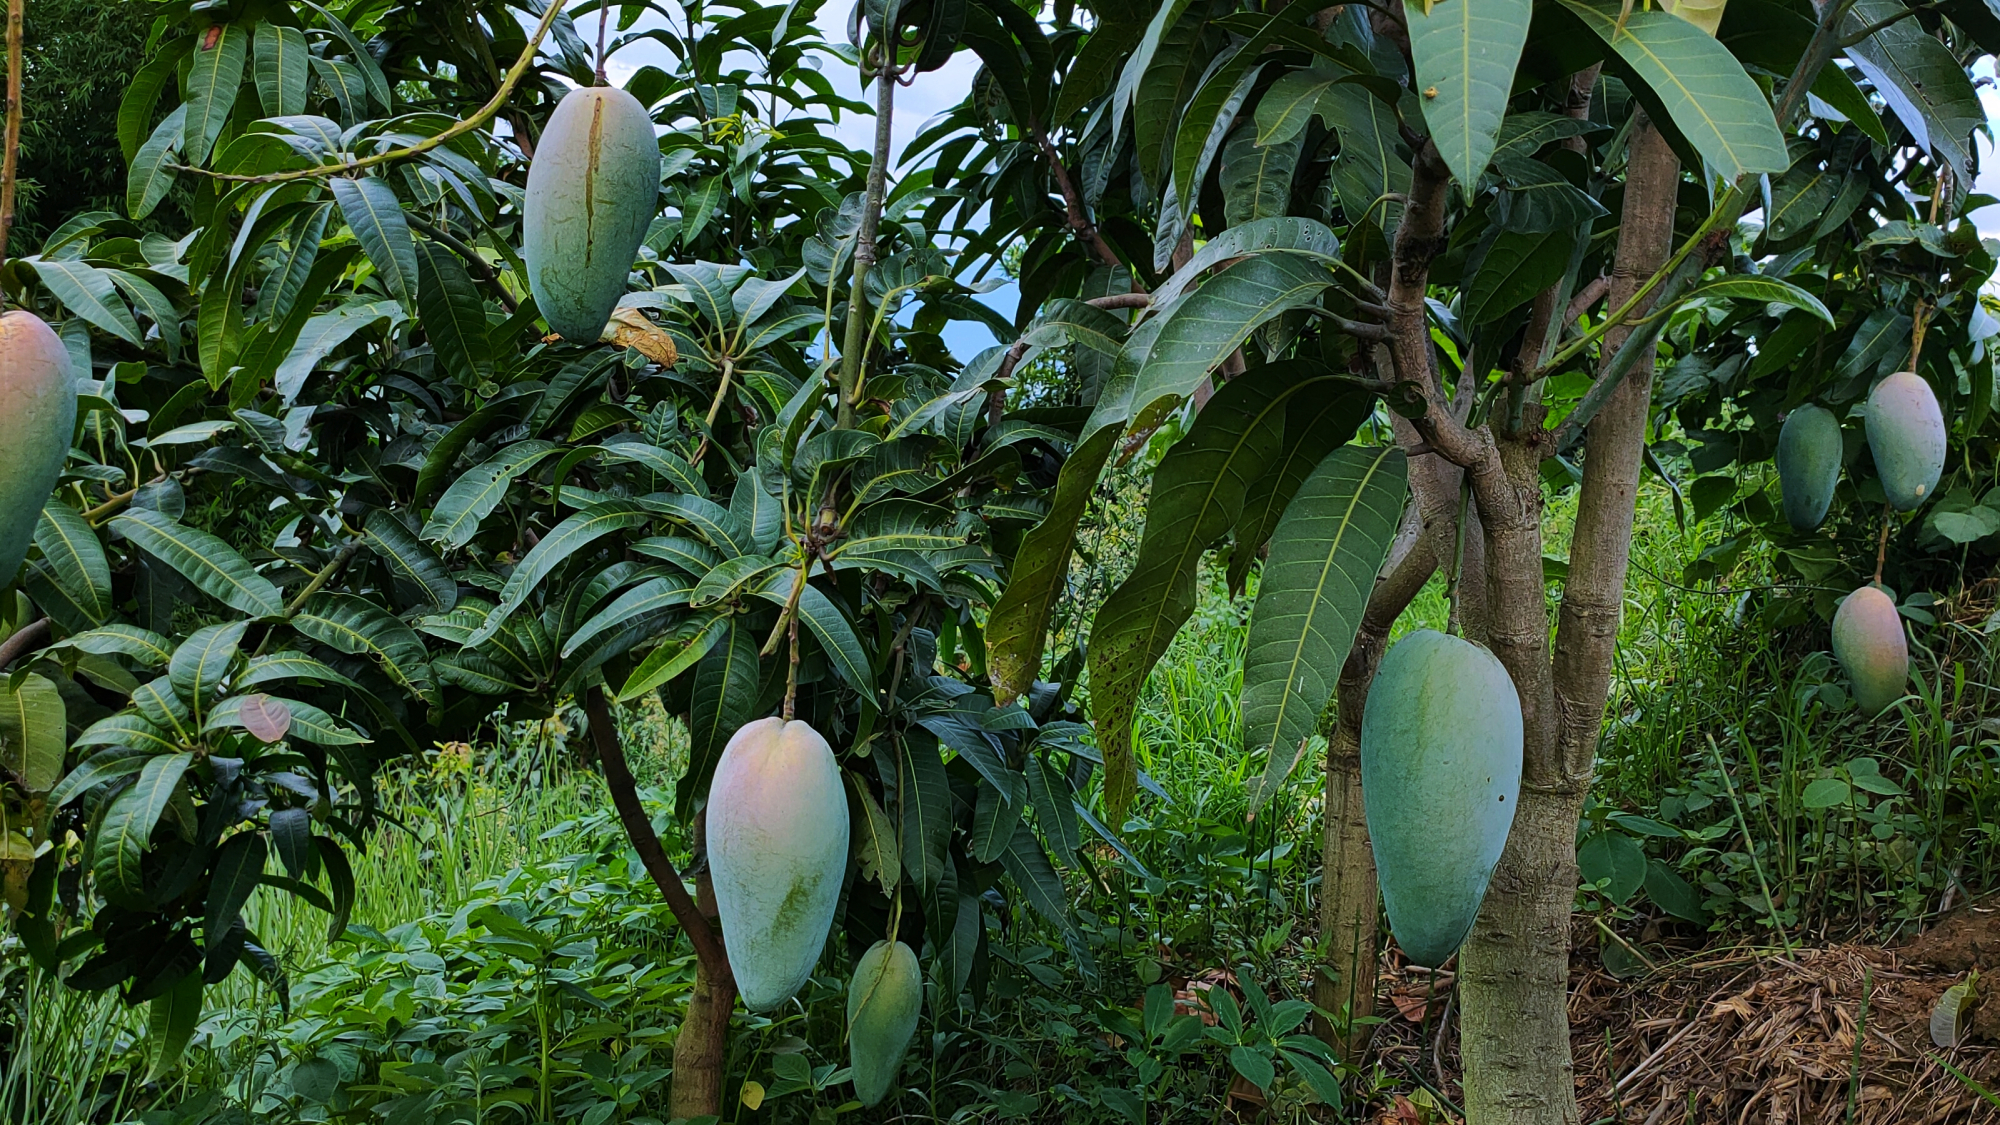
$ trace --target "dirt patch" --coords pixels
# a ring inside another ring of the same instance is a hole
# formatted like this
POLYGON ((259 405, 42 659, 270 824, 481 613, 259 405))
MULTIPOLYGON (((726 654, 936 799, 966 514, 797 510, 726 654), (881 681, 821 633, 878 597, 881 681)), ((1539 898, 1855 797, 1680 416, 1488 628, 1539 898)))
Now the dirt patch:
MULTIPOLYGON (((1571 978, 1570 1019, 1582 1121, 1651 1125, 1886 1125, 2000 1125, 2000 1107, 1982 1098, 1946 1070, 1940 1059, 1989 1090, 2000 1091, 2000 1050, 1979 1041, 1943 1052, 1930 1041, 1930 1012, 1944 989, 1963 979, 1963 972, 1915 964, 1906 952, 1855 945, 1798 950, 1791 957, 1743 948, 1710 950, 1621 982, 1601 971, 1594 952, 1579 953, 1571 978)), ((1403 1005, 1385 1004, 1380 1047, 1388 1065, 1460 1102, 1456 1031, 1438 1038, 1440 1014, 1434 1010, 1420 1050, 1418 1027, 1401 1015, 1403 1005)), ((1940 939, 1925 955, 1971 946, 1968 940, 1940 939)), ((1980 1008, 2000 1029, 2000 997, 1980 1008)))

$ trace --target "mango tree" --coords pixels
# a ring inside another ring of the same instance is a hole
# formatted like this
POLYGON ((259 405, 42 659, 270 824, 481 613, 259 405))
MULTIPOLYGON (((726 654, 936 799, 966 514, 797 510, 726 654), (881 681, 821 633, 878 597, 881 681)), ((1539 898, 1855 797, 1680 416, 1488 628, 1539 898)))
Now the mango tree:
MULTIPOLYGON (((894 90, 950 56, 960 7, 867 11, 850 50, 815 38, 812 3, 718 14, 692 3, 662 28, 651 4, 518 11, 500 3, 178 3, 163 4, 120 120, 130 172, 127 214, 80 213, 0 273, 7 300, 53 324, 76 387, 77 419, 53 497, 28 499, 32 544, 7 572, 1 609, 6 890, 28 950, 69 984, 150 1003, 155 1072, 168 1071, 195 1029, 204 989, 243 964, 284 995, 284 974, 243 913, 260 886, 299 896, 343 929, 358 895, 348 854, 376 830, 373 776, 395 756, 577 702, 629 837, 699 955, 697 985, 675 1045, 675 1115, 717 1113, 735 990, 700 836, 713 772, 735 732, 774 712, 810 725, 838 756, 832 808, 855 844, 835 865, 845 948, 920 951, 938 1023, 983 991, 989 913, 1030 908, 1063 934, 1086 976, 1094 965, 1054 865, 1079 863, 1084 828, 1108 834, 1074 798, 1096 759, 1057 684, 1028 684, 1026 706, 996 701, 979 680, 978 614, 997 600, 1070 435, 1003 404, 1011 352, 998 345, 963 365, 942 344, 946 320, 986 317, 935 242, 922 183, 888 196, 888 124, 894 90), (632 202, 650 216, 635 260, 609 262, 617 301, 598 339, 555 336, 535 306, 532 169, 557 99, 599 80, 607 57, 643 38, 666 46, 675 68, 641 67, 624 88, 657 126, 660 174, 632 202), (617 732, 616 707, 656 692, 688 725, 692 757, 673 813, 693 829, 695 868, 677 871, 642 805, 617 732), (828 113, 851 108, 804 60, 859 62, 883 120, 874 152, 852 152, 830 137, 828 113)), ((908 964, 895 996, 857 1015, 857 1080, 882 1097, 908 1034, 908 964)), ((856 970, 873 997, 880 957, 856 970)))
MULTIPOLYGON (((1518 810, 1460 958, 1467 1113, 1472 1121, 1575 1121, 1565 995, 1579 825, 1602 729, 1643 455, 1656 438, 1654 371, 1663 334, 1679 371, 1713 363, 1719 339, 1780 381, 1803 345, 1858 349, 1841 402, 1861 396, 1891 350, 1859 325, 1909 315, 1938 256, 1964 258, 1933 303, 1971 317, 1970 293, 1991 268, 1971 230, 1913 223, 1913 192, 1941 225, 1968 208, 1969 134, 1981 117, 1963 63, 1994 28, 1977 4, 1913 11, 1891 0, 1645 5, 1489 0, 1262 10, 1170 0, 1156 6, 1089 5, 1093 18, 968 20, 965 41, 985 62, 968 100, 922 139, 958 194, 933 205, 991 259, 1019 245, 1024 356, 1045 341, 1088 341, 1072 365, 1085 420, 1041 522, 1027 535, 985 634, 997 700, 1029 690, 1067 581, 1077 524, 1106 465, 1170 417, 1186 429, 1154 471, 1143 540, 1131 572, 1097 611, 1088 642, 1089 695, 1114 825, 1134 794, 1134 709, 1147 673, 1191 611, 1203 553, 1221 546, 1234 587, 1261 566, 1242 694, 1246 750, 1267 766, 1249 798, 1254 813, 1292 770, 1330 702, 1318 1000, 1332 1041, 1358 1051, 1374 996, 1379 901, 1361 790, 1364 705, 1391 626, 1428 579, 1448 575, 1458 628, 1490 649, 1511 677, 1524 723, 1518 810), (1829 309, 1854 280, 1803 242, 1873 231, 1861 253, 1911 258, 1897 279, 1829 309), (1550 600, 1542 546, 1545 490, 1575 482, 1582 488, 1559 600, 1550 600)), ((1761 415, 1721 427, 1735 441, 1808 395, 1809 383, 1754 398, 1761 415)), ((1669 869, 1654 882, 1666 899, 1692 897, 1669 869)))

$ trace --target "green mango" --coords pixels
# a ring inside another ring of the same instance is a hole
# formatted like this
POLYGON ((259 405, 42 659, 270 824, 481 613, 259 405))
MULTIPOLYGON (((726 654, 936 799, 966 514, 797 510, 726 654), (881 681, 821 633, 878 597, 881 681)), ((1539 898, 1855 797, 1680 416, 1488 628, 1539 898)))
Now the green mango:
POLYGON ((728 959, 744 1002, 752 1010, 768 1010, 788 1000, 807 980, 824 947, 837 906, 849 855, 849 810, 838 768, 827 743, 808 723, 771 717, 748 723, 731 738, 718 761, 708 797, 706 838, 710 871, 728 959))
POLYGON ((1783 509, 1788 524, 1797 532, 1810 532, 1819 527, 1827 514, 1840 473, 1843 449, 1840 424, 1831 411, 1815 404, 1805 404, 1790 412, 1781 429, 1775 461, 1781 484, 1783 509))
POLYGON ((11 583, 20 569, 44 508, 55 488, 70 445, 78 408, 68 353, 57 334, 40 318, 21 309, 0 314, 0 402, 6 405, 0 412, 0 589, 11 583))
POLYGON ((1452 955, 1470 930, 1510 830, 1518 800, 1523 756, 1523 720, 1516 688, 1501 662, 1485 647, 1431 630, 1419 630, 1402 639, 1384 656, 1367 696, 1360 746, 1365 811, 1380 884, 1393 933, 1405 954, 1417 964, 1436 967, 1452 955))
POLYGON ((660 170, 658 143, 649 114, 633 96, 615 87, 590 87, 573 90, 557 105, 542 134, 527 177, 523 215, 523 254, 537 309, 553 331, 571 342, 587 346, 597 342, 623 293, 638 249, 657 210, 660 170))
POLYGON ((1834 654, 1848 676, 1858 705, 1869 715, 1877 715, 1905 694, 1909 671, 1907 644, 1900 616, 1891 598, 1875 585, 1861 586, 1842 601, 1834 616, 1831 633, 1834 654))
POLYGON ((878 940, 857 961, 848 990, 847 1017, 851 1073, 857 1097, 865 1107, 880 1103, 894 1087, 907 1048, 917 1028, 923 997, 923 981, 916 956, 907 944, 878 940))
POLYGON ((1867 401, 1866 434, 1879 478, 1889 503, 1902 512, 1915 510, 1933 493, 1941 475, 1947 448, 1946 430, 1938 401, 1928 382, 1912 372, 1898 372, 1884 379, 1871 392, 1867 401))

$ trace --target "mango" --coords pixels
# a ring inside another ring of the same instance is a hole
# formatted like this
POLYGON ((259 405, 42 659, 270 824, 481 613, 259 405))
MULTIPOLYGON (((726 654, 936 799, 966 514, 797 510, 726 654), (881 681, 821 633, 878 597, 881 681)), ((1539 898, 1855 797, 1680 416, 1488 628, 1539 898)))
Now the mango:
POLYGON ((0 589, 16 578, 44 507, 56 486, 70 445, 78 408, 68 353, 56 333, 38 317, 21 309, 0 314, 0 406, 0 589))
POLYGON ((1794 531, 1804 533, 1817 529, 1827 514, 1839 476, 1843 450, 1841 428, 1833 412, 1815 404, 1805 404, 1790 412, 1781 428, 1776 455, 1776 465, 1781 485, 1784 516, 1794 531))
POLYGON ((1867 401, 1866 434, 1879 478, 1889 503, 1901 511, 1913 511, 1933 493, 1940 478, 1946 452, 1946 431, 1939 404, 1929 384, 1913 372, 1898 372, 1887 377, 1872 390, 1867 401))
POLYGON ((745 724, 728 742, 716 766, 707 804, 708 859, 727 955, 743 1000, 753 1010, 768 1010, 788 1000, 808 978, 825 945, 838 902, 848 858, 850 824, 847 801, 837 766, 827 742, 808 723, 772 717, 745 724))
POLYGON ((1900 616, 1891 598, 1879 588, 1871 585, 1859 588, 1842 601, 1834 616, 1831 633, 1834 654, 1849 678, 1855 700, 1867 714, 1877 715, 1905 694, 1909 671, 1907 644, 1900 616))
POLYGON ((917 1027, 923 998, 923 981, 916 956, 907 944, 885 940, 874 943, 857 961, 848 990, 847 1017, 851 1073, 857 1097, 865 1107, 879 1104, 895 1086, 902 1062, 917 1027))
POLYGON ((1455 952, 1472 926, 1510 830, 1518 800, 1523 756, 1523 720, 1517 691, 1501 661, 1483 646, 1435 631, 1419 630, 1402 639, 1384 656, 1367 697, 1360 746, 1365 812, 1380 884, 1392 931, 1405 954, 1416 963, 1436 968, 1455 952))
POLYGON ((592 87, 573 90, 557 105, 543 132, 527 177, 523 217, 523 254, 537 309, 553 331, 576 344, 596 343, 624 291, 637 251, 656 212, 660 173, 659 147, 649 114, 636 98, 618 88, 592 87))

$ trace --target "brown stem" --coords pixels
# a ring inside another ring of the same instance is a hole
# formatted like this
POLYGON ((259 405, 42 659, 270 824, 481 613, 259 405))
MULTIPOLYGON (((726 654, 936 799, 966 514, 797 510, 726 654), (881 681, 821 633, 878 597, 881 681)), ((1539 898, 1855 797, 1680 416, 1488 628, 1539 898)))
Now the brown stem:
MULTIPOLYGON (((1124 268, 1124 264, 1089 218, 1082 199, 1053 143, 1041 129, 1035 127, 1030 134, 1047 161, 1065 203, 1066 221, 1072 232, 1099 265, 1115 270, 1124 268)), ((1143 286, 1134 269, 1131 283, 1143 290, 1143 286)))
POLYGON ((9 0, 6 33, 7 63, 7 90, 4 135, 4 157, 0 157, 0 265, 5 263, 9 236, 15 215, 19 140, 22 116, 23 37, 26 0, 9 0))
POLYGON ((11 663, 27 652, 47 642, 51 635, 52 627, 49 617, 42 617, 20 629, 0 644, 0 670, 4 670, 11 663))
MULTIPOLYGON (((1894 504, 1885 504, 1878 542, 1877 556, 1872 581, 1877 584, 1881 584, 1886 560, 1886 551, 1894 518, 1894 504)), ((4 667, 4 661, 0 661, 0 667, 4 667)))
MULTIPOLYGON (((737 992, 726 962, 719 973, 710 968, 708 962, 698 957, 692 991, 673 1047, 673 1068, 669 1096, 669 1118, 676 1120, 710 1119, 720 1114, 726 1067, 729 1025, 737 992)), ((695 906, 704 926, 719 917, 709 871, 704 867, 697 873, 695 906)), ((697 851, 703 850, 706 812, 698 813, 694 824, 697 851)))
POLYGON ((1151 304, 1151 296, 1145 292, 1130 292, 1132 293, 1114 294, 1086 299, 1085 303, 1093 307, 1110 310, 1119 309, 1145 308, 1151 304))
MULTIPOLYGON (((647 871, 666 900, 678 924, 687 933, 702 966, 719 982, 733 981, 720 935, 687 892, 681 876, 664 850, 639 797, 608 702, 601 688, 593 687, 585 696, 585 707, 593 740, 613 803, 625 831, 647 871)), ((726 985, 733 992, 733 983, 726 985)))
POLYGON ((409 210, 404 213, 410 225, 446 247, 463 260, 474 279, 489 289, 508 312, 512 313, 518 310, 518 302, 504 287, 491 265, 469 244, 458 238, 440 225, 432 223, 414 210, 409 210))
POLYGON ((1611 279, 1606 276, 1599 276, 1585 285, 1570 303, 1565 313, 1564 325, 1572 324, 1599 301, 1604 298, 1611 288, 1611 279))

